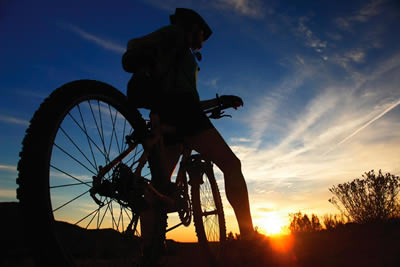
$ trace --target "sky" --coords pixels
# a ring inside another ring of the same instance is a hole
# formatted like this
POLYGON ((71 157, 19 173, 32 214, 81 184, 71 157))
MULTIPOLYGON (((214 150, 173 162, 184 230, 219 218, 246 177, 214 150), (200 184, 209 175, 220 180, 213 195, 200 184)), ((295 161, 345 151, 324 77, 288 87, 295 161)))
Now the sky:
MULTIPOLYGON (((213 34, 203 47, 198 80, 198 90, 202 99, 214 98, 216 94, 231 94, 241 96, 245 107, 228 112, 232 117, 213 122, 241 161, 248 187, 254 224, 267 233, 272 220, 287 223, 289 213, 301 212, 320 215, 339 212, 327 201, 332 196, 328 189, 334 185, 349 181, 372 169, 400 175, 400 35, 396 33, 400 25, 400 3, 395 0, 335 1, 292 1, 226 0, 206 1, 178 0, 50 1, 19 1, 3 0, 0 4, 0 149, 0 201, 16 201, 15 190, 16 167, 24 133, 34 112, 40 104, 53 90, 70 81, 80 79, 93 79, 108 83, 125 93, 130 74, 122 71, 121 58, 129 39, 144 35, 170 23, 169 17, 176 7, 192 8, 201 14, 213 30, 213 34)), ((227 220, 228 231, 238 232, 233 213, 225 198, 222 176, 219 172, 217 176, 221 188, 227 220)))

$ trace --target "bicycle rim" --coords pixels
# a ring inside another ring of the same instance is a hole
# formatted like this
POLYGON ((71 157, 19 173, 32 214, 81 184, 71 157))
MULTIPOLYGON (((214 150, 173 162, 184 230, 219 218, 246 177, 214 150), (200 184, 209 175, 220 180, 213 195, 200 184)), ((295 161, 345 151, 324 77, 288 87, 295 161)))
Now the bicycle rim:
POLYGON ((203 175, 201 184, 196 183, 192 184, 191 190, 193 207, 193 213, 196 233, 200 244, 208 257, 212 263, 220 258, 225 240, 226 240, 226 230, 225 221, 222 203, 217 183, 212 169, 207 171, 203 175))
MULTIPOLYGON (((34 239, 46 236, 44 253, 54 254, 51 264, 61 259, 61 254, 70 254, 76 264, 91 258, 109 258, 121 256, 122 250, 120 236, 131 222, 131 245, 136 247, 137 254, 140 253, 139 239, 140 235, 139 217, 124 202, 118 201, 114 197, 96 195, 104 205, 97 204, 90 195, 93 177, 97 175, 100 169, 127 148, 125 137, 133 132, 139 116, 129 110, 125 97, 116 89, 106 84, 94 81, 77 81, 65 85, 54 92, 41 106, 35 114, 24 140, 19 164, 18 195, 27 218, 37 217, 34 224, 40 233, 32 235, 34 239), (59 245, 59 250, 55 252, 59 245)), ((140 156, 142 148, 138 146, 122 163, 134 169, 136 159, 140 156)), ((104 176, 105 181, 113 179, 115 168, 104 176)), ((125 247, 132 254, 132 248, 125 247)), ((41 261, 46 257, 42 254, 41 261)))

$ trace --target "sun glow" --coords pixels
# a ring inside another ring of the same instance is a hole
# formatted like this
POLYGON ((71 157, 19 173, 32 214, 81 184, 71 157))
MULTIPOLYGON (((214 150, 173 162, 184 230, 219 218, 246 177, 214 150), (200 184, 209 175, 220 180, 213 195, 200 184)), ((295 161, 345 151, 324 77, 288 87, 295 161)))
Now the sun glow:
POLYGON ((284 227, 286 224, 284 220, 275 213, 274 212, 270 212, 261 218, 255 219, 255 225, 257 225, 258 229, 259 232, 268 236, 273 236, 285 234, 284 227))

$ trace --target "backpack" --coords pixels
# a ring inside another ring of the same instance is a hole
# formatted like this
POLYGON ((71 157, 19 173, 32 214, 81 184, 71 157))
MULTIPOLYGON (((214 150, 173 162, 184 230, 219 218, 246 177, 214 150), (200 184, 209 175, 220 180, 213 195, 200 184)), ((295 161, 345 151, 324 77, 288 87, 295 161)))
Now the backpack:
POLYGON ((151 109, 155 108, 158 104, 158 99, 159 101, 162 85, 162 83, 156 79, 152 79, 149 73, 139 72, 134 74, 128 83, 127 94, 128 99, 129 103, 133 105, 136 108, 140 108, 151 109))
POLYGON ((152 109, 157 105, 162 93, 170 80, 168 77, 174 69, 177 61, 177 39, 178 33, 175 27, 168 26, 142 37, 131 39, 128 43, 126 52, 122 55, 122 65, 124 70, 133 74, 128 84, 127 94, 129 102, 136 108, 141 108, 152 109))

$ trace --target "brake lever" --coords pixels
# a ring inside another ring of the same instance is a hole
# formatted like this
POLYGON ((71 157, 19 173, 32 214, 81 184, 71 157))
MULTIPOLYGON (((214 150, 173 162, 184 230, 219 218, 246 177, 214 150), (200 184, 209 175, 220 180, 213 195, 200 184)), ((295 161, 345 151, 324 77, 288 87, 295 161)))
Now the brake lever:
POLYGON ((214 119, 219 119, 225 117, 233 118, 232 117, 231 115, 224 115, 224 112, 220 110, 214 110, 216 111, 212 112, 210 116, 208 117, 214 119))
POLYGON ((225 117, 233 118, 232 117, 231 115, 230 115, 221 115, 220 118, 225 117))

